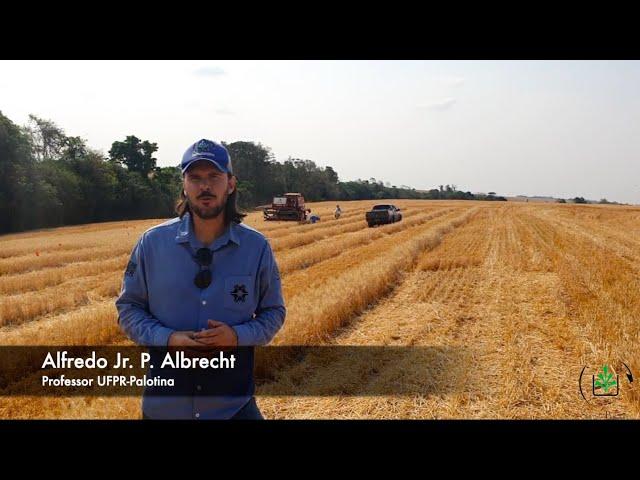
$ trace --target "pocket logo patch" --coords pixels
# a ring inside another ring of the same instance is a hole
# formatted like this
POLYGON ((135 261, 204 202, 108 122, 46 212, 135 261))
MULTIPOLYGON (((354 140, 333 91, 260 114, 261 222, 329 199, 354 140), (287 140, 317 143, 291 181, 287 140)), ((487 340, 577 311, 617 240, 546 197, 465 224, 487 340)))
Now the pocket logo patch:
POLYGON ((233 288, 230 293, 233 298, 235 303, 244 303, 248 294, 246 287, 244 284, 235 284, 233 288))

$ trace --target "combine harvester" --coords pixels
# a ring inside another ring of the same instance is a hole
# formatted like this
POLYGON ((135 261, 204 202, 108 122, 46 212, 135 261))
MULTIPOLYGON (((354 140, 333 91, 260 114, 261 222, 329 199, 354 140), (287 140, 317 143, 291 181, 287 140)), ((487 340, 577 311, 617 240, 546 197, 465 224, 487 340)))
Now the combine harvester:
POLYGON ((303 195, 299 193, 287 193, 282 196, 273 198, 273 202, 271 206, 267 207, 263 210, 264 220, 280 220, 303 221, 305 220, 305 201, 303 195))

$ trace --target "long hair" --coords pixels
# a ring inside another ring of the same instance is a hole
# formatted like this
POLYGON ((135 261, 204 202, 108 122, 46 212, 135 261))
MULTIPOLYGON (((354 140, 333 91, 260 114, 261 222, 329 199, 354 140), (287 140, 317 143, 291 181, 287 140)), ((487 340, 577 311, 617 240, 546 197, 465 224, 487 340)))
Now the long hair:
MULTIPOLYGON (((229 195, 223 212, 224 216, 224 220, 227 225, 232 221, 238 224, 242 222, 246 214, 239 211, 237 204, 237 186, 233 192, 229 195)), ((183 189, 181 189, 179 198, 177 201, 175 210, 179 217, 182 219, 187 212, 192 213, 183 189)))

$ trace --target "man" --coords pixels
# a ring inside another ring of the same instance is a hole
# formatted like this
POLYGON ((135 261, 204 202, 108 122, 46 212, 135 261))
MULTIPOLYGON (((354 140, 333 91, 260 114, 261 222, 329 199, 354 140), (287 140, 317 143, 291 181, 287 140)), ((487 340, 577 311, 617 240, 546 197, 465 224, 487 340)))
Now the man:
POLYGON ((311 210, 309 208, 308 215, 308 222, 312 224, 316 223, 321 220, 319 216, 315 214, 311 214, 311 210))
POLYGON ((334 214, 334 216, 337 221, 341 215, 341 210, 339 205, 337 205, 334 214))
MULTIPOLYGON (((228 152, 221 144, 204 139, 190 146, 182 157, 183 191, 177 209, 178 217, 145 231, 134 248, 125 273, 122 291, 116 302, 121 329, 137 344, 175 349, 196 349, 216 347, 248 347, 267 344, 282 326, 286 315, 278 267, 270 245, 262 234, 240 222, 245 215, 238 212, 236 182, 228 152)), ((192 394, 169 397, 145 393, 142 406, 144 419, 187 418, 201 419, 262 418, 252 395, 236 396, 207 396, 198 392, 205 388, 198 384, 192 394)), ((253 387, 252 372, 249 384, 253 387)))

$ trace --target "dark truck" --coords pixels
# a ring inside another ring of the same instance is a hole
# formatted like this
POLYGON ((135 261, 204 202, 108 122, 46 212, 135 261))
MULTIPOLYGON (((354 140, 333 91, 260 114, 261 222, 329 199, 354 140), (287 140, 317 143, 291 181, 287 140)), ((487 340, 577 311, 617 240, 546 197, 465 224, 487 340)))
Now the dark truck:
POLYGON ((397 222, 403 218, 399 208, 398 209, 395 205, 382 204, 378 205, 375 205, 371 211, 366 212, 365 216, 368 226, 372 227, 375 225, 379 225, 397 222))

